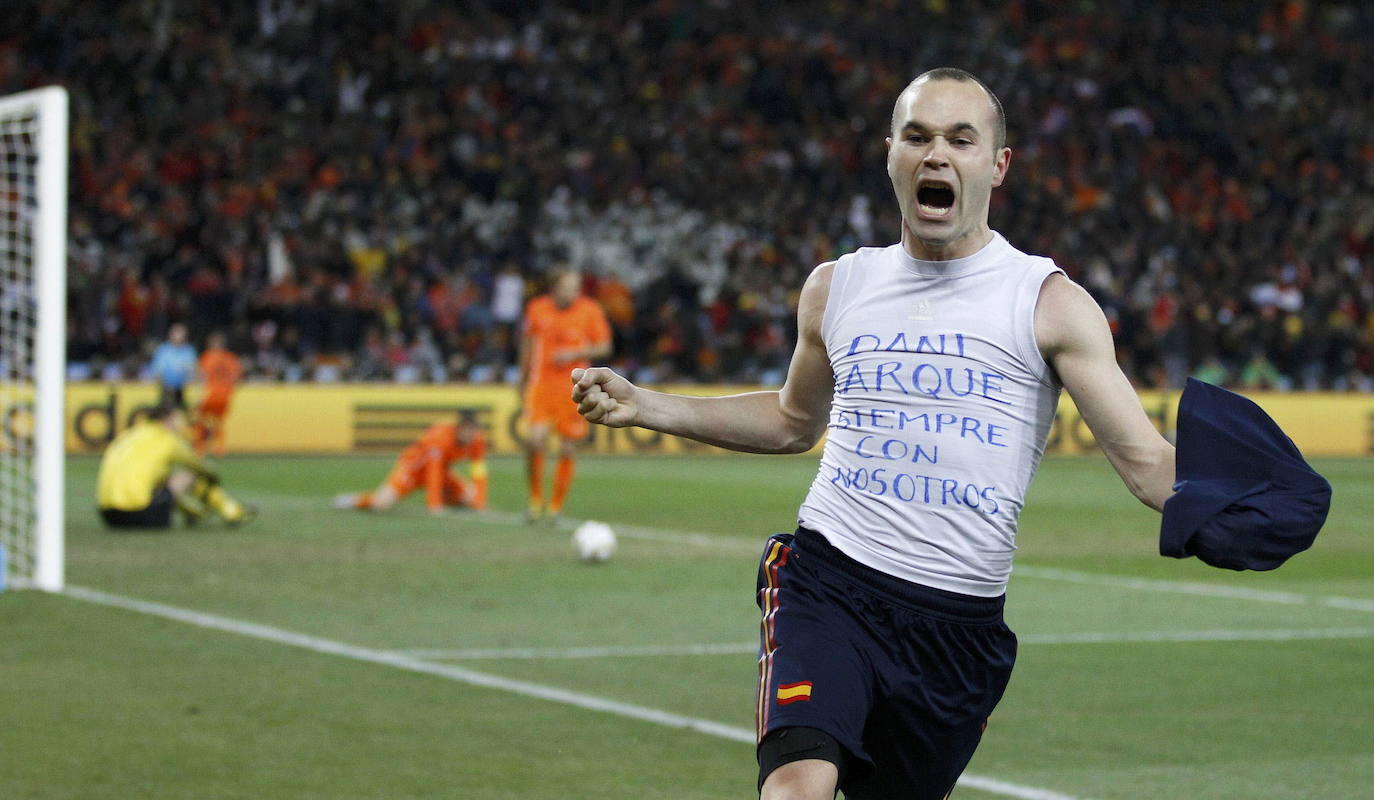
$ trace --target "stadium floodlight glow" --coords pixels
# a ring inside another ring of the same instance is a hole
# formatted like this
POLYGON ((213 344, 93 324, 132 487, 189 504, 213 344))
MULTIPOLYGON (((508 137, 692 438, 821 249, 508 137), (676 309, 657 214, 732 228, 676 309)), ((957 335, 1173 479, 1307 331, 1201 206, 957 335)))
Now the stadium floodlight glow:
POLYGON ((47 87, 0 98, 0 412, 0 547, 5 548, 6 582, 12 588, 62 589, 64 584, 63 508, 68 132, 68 94, 62 87, 47 87))

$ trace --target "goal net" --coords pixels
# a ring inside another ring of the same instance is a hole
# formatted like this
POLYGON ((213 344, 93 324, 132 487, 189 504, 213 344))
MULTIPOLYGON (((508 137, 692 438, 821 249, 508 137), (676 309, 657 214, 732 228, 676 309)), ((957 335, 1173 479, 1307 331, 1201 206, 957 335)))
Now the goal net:
POLYGON ((64 88, 49 87, 0 98, 0 542, 4 563, 0 580, 10 588, 62 589, 63 583, 63 476, 68 97, 64 88))

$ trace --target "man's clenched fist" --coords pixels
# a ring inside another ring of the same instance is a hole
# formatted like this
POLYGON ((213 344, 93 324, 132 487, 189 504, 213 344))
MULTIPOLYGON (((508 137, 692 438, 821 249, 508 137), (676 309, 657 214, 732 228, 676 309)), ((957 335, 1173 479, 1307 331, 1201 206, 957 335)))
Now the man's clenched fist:
POLYGON ((638 408, 635 398, 638 389, 630 382, 605 366, 571 370, 571 379, 573 383, 572 398, 578 405, 578 412, 588 421, 616 428, 625 427, 637 424, 638 408))

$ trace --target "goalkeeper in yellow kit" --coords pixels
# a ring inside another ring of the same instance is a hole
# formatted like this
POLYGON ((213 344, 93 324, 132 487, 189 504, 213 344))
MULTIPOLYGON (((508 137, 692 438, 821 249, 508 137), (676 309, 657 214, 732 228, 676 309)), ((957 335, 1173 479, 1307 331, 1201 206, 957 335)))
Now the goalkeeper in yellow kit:
POLYGON ((97 478, 97 503, 102 520, 111 528, 168 528, 172 522, 174 508, 181 511, 189 525, 213 513, 233 526, 255 517, 255 510, 230 497, 219 484, 218 476, 193 451, 189 442, 181 433, 180 410, 169 404, 162 404, 113 440, 103 455, 97 478))

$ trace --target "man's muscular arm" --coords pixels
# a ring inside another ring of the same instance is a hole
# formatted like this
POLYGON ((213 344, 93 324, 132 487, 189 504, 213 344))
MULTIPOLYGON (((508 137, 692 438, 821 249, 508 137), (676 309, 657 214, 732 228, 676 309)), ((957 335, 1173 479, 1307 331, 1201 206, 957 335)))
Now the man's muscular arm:
POLYGON ((833 389, 833 374, 820 329, 834 266, 832 261, 815 268, 803 286, 798 309, 798 340, 784 386, 779 390, 709 398, 668 394, 640 388, 605 367, 572 371, 573 397, 582 415, 589 421, 613 427, 639 426, 738 451, 757 453, 800 453, 814 446, 825 430, 833 389))
POLYGON ((1116 363, 1112 338, 1103 312, 1085 290, 1057 272, 1044 281, 1035 312, 1035 335, 1042 354, 1058 376, 1107 457, 1133 494, 1149 507, 1160 511, 1173 490, 1174 474, 1174 448, 1155 429, 1146 416, 1137 394, 1116 363))

